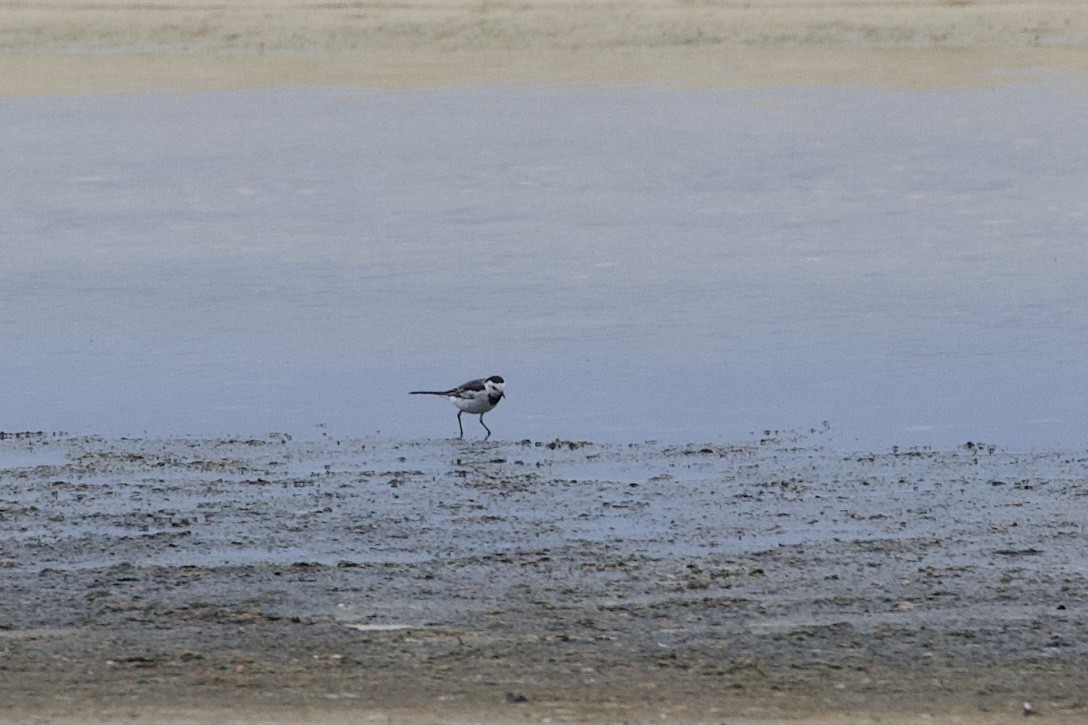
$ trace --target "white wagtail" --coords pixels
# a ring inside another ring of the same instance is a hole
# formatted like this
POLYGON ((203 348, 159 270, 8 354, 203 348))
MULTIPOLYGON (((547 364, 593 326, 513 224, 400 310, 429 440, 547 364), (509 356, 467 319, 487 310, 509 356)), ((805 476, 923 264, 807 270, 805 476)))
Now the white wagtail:
POLYGON ((460 433, 462 440, 464 436, 461 414, 465 412, 479 415, 481 424, 487 432, 484 440, 488 439, 492 433, 483 420, 483 415, 495 408, 504 395, 505 380, 499 376, 492 376, 485 379, 474 379, 447 391, 411 391, 412 395, 435 395, 444 397, 455 405, 460 410, 457 415, 460 433))

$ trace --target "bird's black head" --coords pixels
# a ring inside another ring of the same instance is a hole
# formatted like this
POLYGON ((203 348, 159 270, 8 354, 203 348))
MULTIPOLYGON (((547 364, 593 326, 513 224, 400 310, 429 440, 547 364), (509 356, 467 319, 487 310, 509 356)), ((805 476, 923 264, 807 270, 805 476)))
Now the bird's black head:
POLYGON ((505 380, 500 376, 491 376, 484 381, 484 386, 488 393, 491 404, 495 405, 504 395, 505 380))

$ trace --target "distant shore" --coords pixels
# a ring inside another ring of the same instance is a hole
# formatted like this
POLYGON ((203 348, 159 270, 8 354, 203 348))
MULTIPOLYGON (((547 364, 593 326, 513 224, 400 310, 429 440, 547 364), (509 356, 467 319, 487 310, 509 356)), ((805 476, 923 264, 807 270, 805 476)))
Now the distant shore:
POLYGON ((167 5, 31 2, 0 6, 0 95, 86 94, 164 89, 195 91, 306 85, 406 88, 540 85, 593 86, 653 83, 685 88, 735 88, 824 84, 894 88, 979 87, 1023 81, 1040 71, 1088 72, 1088 5, 1073 3, 1013 3, 1000 1, 872 4, 834 0, 787 0, 761 4, 686 0, 650 0, 618 4, 592 0, 578 4, 541 0, 516 3, 455 0, 425 4, 353 2, 333 3, 251 0, 223 5, 184 0, 167 5))

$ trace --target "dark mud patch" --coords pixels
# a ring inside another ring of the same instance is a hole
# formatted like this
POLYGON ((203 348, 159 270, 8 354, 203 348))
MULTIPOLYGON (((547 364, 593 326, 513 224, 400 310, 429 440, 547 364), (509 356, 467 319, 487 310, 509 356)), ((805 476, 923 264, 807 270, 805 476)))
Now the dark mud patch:
POLYGON ((0 721, 179 720, 231 711, 272 720, 662 721, 761 720, 800 717, 1020 719, 1025 701, 1040 720, 1076 722, 1087 715, 1088 647, 1081 616, 1088 598, 1088 560, 1083 555, 1088 455, 1078 451, 1011 452, 974 444, 947 451, 842 452, 812 440, 771 435, 747 445, 597 445, 589 442, 305 441, 274 435, 257 439, 116 439, 37 436, 0 438, 0 721))

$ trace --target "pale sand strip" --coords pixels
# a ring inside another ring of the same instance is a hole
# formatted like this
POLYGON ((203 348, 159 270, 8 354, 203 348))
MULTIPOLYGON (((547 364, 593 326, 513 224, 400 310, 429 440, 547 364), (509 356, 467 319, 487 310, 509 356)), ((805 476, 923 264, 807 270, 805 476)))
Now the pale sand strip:
POLYGON ((815 49, 760 49, 756 50, 666 49, 599 51, 526 51, 507 53, 404 54, 398 53, 307 55, 140 54, 128 55, 0 54, 0 95, 77 95, 162 89, 185 91, 252 89, 282 86, 337 86, 382 89, 554 86, 603 87, 632 84, 654 84, 679 89, 746 88, 824 85, 901 89, 944 87, 990 87, 1041 79, 1043 71, 1065 70, 1081 78, 1065 78, 1073 89, 1088 90, 1088 52, 1079 49, 1055 48, 998 52, 989 50, 815 49))
POLYGON ((659 83, 682 88, 725 88, 825 84, 907 88, 942 86, 988 86, 1028 79, 1035 70, 1058 70, 1088 75, 1088 2, 1013 2, 1009 0, 591 0, 460 0, 402 1, 174 0, 162 3, 90 0, 0 0, 0 95, 130 92, 145 89, 217 90, 292 85, 352 86, 368 88, 473 87, 501 85, 601 85, 659 83))

